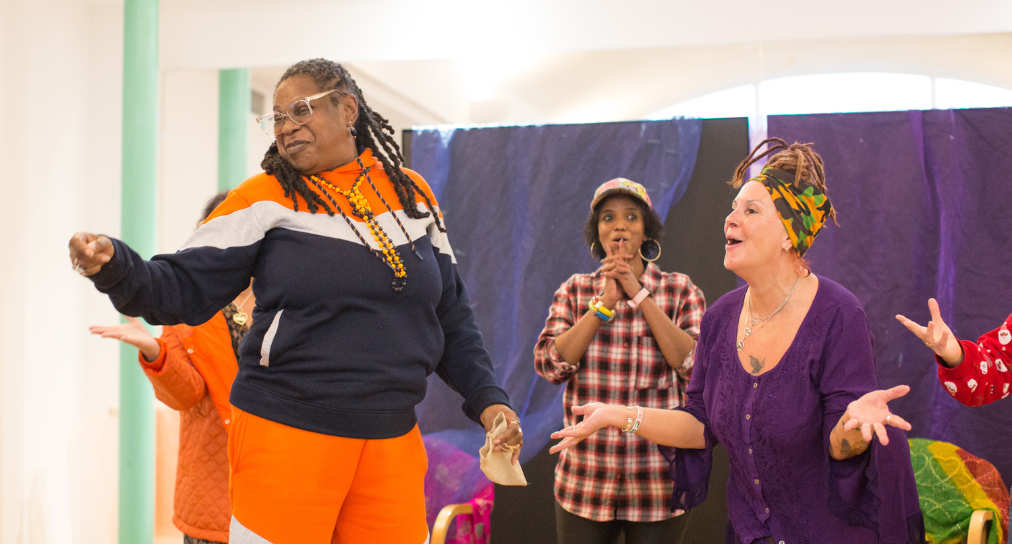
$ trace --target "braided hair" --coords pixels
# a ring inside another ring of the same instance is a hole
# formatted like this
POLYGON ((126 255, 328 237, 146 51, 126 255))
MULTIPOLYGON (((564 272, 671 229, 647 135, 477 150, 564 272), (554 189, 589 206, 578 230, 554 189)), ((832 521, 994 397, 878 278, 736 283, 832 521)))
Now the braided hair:
MULTIPOLYGON (((794 173, 795 177, 794 186, 799 189, 802 182, 807 182, 815 186, 825 194, 826 190, 826 184, 823 159, 812 149, 813 143, 800 144, 796 142, 789 145, 782 138, 772 137, 764 140, 756 146, 744 160, 737 166, 733 179, 727 183, 738 190, 745 182, 749 167, 764 157, 769 156, 766 166, 772 168, 794 173), (770 144, 769 148, 764 152, 757 154, 765 144, 770 144)), ((839 226, 834 209, 830 208, 829 216, 839 226)))
MULTIPOLYGON (((326 59, 318 58, 298 62, 287 69, 281 77, 277 85, 294 76, 303 75, 310 76, 321 91, 335 89, 341 93, 354 96, 358 102, 359 114, 354 126, 356 147, 369 149, 382 165, 392 183, 406 216, 417 219, 433 216, 437 227, 441 232, 445 230, 430 198, 401 168, 404 162, 400 148, 393 137, 394 129, 386 119, 368 106, 360 89, 355 81, 342 65, 326 59), (418 211, 415 200, 417 192, 423 196, 429 212, 418 211)), ((295 211, 299 211, 297 195, 301 195, 307 204, 309 213, 316 213, 321 207, 332 217, 336 212, 318 193, 310 188, 303 175, 281 156, 276 140, 267 151, 261 165, 267 174, 275 176, 283 189, 285 196, 292 200, 295 211)), ((336 105, 340 99, 340 95, 331 95, 331 102, 336 105)))

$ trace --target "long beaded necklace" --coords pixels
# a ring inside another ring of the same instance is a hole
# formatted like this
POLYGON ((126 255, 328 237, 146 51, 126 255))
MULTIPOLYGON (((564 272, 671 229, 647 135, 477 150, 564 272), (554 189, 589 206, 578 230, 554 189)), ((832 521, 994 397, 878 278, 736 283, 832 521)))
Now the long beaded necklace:
MULTIPOLYGON (((360 158, 355 158, 362 170, 350 190, 342 190, 321 176, 315 175, 308 177, 331 202, 365 246, 380 258, 394 273, 395 277, 391 284, 394 291, 401 292, 406 285, 406 271, 399 253, 384 230, 379 224, 366 198, 361 191, 361 181, 365 178, 388 210, 392 212, 389 205, 377 190, 369 174, 371 167, 365 167, 360 158), (334 191, 348 199, 352 207, 352 215, 359 218, 364 219, 373 237, 381 249, 377 250, 372 249, 358 230, 330 194, 320 184, 325 185, 334 191)), ((411 241, 412 250, 418 258, 422 260, 405 228, 395 214, 391 213, 407 240, 411 241)))
POLYGON ((747 310, 747 318, 748 323, 745 327, 743 337, 736 342, 737 351, 741 351, 744 347, 744 341, 785 307, 796 288, 800 280, 800 274, 794 285, 782 304, 771 314, 765 318, 757 318, 753 316, 751 304, 751 294, 748 295, 747 310))

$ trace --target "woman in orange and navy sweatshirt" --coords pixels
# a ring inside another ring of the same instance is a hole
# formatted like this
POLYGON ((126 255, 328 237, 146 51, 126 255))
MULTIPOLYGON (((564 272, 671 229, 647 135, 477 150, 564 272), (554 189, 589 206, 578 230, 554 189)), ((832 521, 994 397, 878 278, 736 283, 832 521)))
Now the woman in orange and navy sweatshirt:
POLYGON ((400 167, 402 160, 388 121, 368 107, 359 89, 344 67, 321 58, 293 64, 282 76, 274 94, 274 111, 258 121, 276 140, 263 160, 264 172, 236 187, 179 252, 145 261, 119 240, 78 232, 70 242, 71 261, 122 313, 164 324, 204 322, 244 289, 252 277, 257 302, 252 326, 240 346, 239 371, 231 391, 233 416, 229 439, 232 544, 386 542, 421 544, 429 539, 425 519, 424 478, 427 462, 413 407, 425 397, 426 377, 434 371, 464 398, 463 412, 490 431, 496 415, 504 414, 510 426, 495 442, 495 448, 511 450, 516 463, 522 441, 521 425, 498 384, 457 269, 434 196, 420 175, 400 167))
MULTIPOLYGON (((228 399, 232 383, 236 375, 239 343, 251 324, 250 318, 255 302, 249 288, 205 323, 194 327, 183 324, 164 327, 159 338, 153 337, 138 319, 130 317, 125 325, 90 327, 91 333, 119 340, 139 348, 138 358, 142 369, 153 385, 156 398, 181 413, 178 456, 173 508, 173 523, 185 535, 184 544, 216 544, 228 542, 231 513, 228 497, 229 474, 227 452, 227 438, 232 416, 228 399)), ((203 220, 227 197, 221 192, 206 204, 203 220)))

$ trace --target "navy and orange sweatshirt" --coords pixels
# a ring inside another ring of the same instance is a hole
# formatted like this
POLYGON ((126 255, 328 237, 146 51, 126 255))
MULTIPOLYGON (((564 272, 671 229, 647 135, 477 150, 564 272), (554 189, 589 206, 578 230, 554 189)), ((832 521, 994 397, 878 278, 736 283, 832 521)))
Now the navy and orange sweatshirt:
MULTIPOLYGON (((147 262, 119 240, 113 240, 115 257, 91 278, 122 314, 142 317, 154 324, 202 324, 235 298, 253 279, 256 306, 252 325, 240 346, 239 371, 231 392, 231 403, 246 412, 293 427, 336 436, 373 439, 398 437, 410 431, 416 423, 414 408, 425 396, 426 377, 434 371, 464 398, 463 410, 473 421, 491 404, 508 404, 508 396, 497 384, 446 234, 437 229, 434 218, 412 219, 406 215, 382 166, 367 149, 360 157, 391 212, 365 180, 360 188, 404 262, 408 282, 401 292, 392 290, 393 271, 352 231, 354 227, 374 250, 379 247, 363 220, 356 220, 346 198, 332 191, 353 226, 339 214, 311 213, 300 196, 298 212, 273 176, 258 174, 236 187, 177 253, 158 255, 147 262), (409 235, 409 241, 395 221, 395 213, 409 235)), ((355 161, 321 176, 342 190, 349 190, 362 169, 355 161)), ((435 203, 429 187, 417 173, 405 171, 435 203)), ((417 194, 419 209, 425 209, 422 196, 417 194)))

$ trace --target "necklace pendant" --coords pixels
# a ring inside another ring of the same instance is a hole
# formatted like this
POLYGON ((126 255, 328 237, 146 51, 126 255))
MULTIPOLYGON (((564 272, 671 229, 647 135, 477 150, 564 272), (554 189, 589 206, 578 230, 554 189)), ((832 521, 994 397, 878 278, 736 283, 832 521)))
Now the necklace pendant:
POLYGON ((737 351, 742 351, 744 347, 744 339, 740 340, 739 339, 736 343, 737 351))
POLYGON ((749 326, 744 329, 744 334, 746 337, 752 334, 752 331, 751 326, 749 326))
POLYGON ((248 320, 247 314, 244 311, 240 310, 237 313, 233 314, 232 319, 234 322, 240 326, 242 326, 246 324, 248 320))

